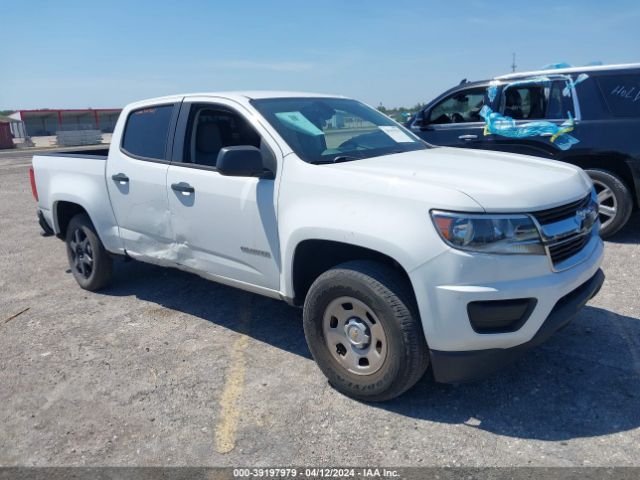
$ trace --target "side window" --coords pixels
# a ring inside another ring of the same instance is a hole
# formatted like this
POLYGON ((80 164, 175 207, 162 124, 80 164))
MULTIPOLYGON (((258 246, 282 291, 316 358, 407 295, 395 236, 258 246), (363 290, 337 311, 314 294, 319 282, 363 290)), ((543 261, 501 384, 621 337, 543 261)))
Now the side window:
POLYGON ((616 116, 640 117, 640 75, 612 75, 597 77, 597 82, 604 97, 606 103, 611 113, 616 116))
POLYGON ((246 145, 261 148, 262 144, 260 136, 241 115, 223 106, 204 105, 193 105, 190 112, 186 135, 183 158, 183 162, 212 167, 216 166, 218 154, 223 147, 246 145))
POLYGON ((550 85, 552 87, 545 89, 549 91, 548 98, 548 102, 546 118, 551 120, 556 119, 568 119, 570 115, 573 119, 575 116, 573 98, 573 93, 572 88, 568 90, 569 95, 564 95, 563 91, 566 87, 566 81, 555 81, 550 85))
POLYGON ((168 136, 174 105, 162 105, 164 106, 145 107, 145 108, 133 111, 129 114, 123 134, 122 147, 125 151, 131 155, 150 159, 164 160, 168 136))
POLYGON ((465 123, 468 122, 480 122, 484 120, 478 115, 485 103, 486 88, 482 88, 475 90, 469 90, 457 93, 445 99, 433 107, 429 115, 428 122, 432 124, 465 123))
POLYGON ((500 113, 517 120, 533 120, 546 119, 555 120, 568 119, 570 115, 575 116, 572 93, 571 89, 568 96, 563 93, 567 84, 564 80, 554 80, 550 83, 516 86, 504 88, 500 101, 500 113))
POLYGON ((530 85, 532 86, 512 87, 504 88, 501 99, 500 110, 504 115, 517 120, 524 119, 541 119, 545 117, 547 99, 544 85, 530 85))

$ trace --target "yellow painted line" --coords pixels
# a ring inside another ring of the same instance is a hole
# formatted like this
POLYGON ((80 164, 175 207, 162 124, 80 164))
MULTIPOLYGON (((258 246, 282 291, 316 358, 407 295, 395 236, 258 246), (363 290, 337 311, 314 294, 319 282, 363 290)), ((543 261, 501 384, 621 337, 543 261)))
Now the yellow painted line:
MULTIPOLYGON (((236 436, 240 414, 238 403, 244 389, 244 384, 246 365, 245 352, 249 343, 249 336, 241 334, 233 344, 230 359, 230 365, 223 390, 219 400, 220 409, 220 416, 215 431, 215 438, 216 450, 220 453, 227 453, 233 450, 236 444, 236 436)), ((244 304, 239 321, 242 328, 247 328, 251 312, 251 301, 244 304)))

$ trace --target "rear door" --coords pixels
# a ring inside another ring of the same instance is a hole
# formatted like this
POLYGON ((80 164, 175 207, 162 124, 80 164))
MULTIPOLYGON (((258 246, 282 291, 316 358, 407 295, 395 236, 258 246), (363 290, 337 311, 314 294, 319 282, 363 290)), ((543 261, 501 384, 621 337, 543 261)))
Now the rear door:
POLYGON ((487 86, 475 86, 470 88, 456 91, 433 105, 428 107, 418 116, 411 127, 412 131, 429 143, 434 145, 470 148, 482 148, 484 121, 479 112, 487 102, 487 86))
POLYGON ((106 169, 106 180, 111 202, 118 225, 119 233, 127 253, 135 257, 142 257, 156 263, 172 263, 173 255, 169 248, 174 237, 169 216, 166 179, 172 142, 172 134, 178 111, 179 101, 148 106, 130 111, 120 131, 113 132, 115 138, 120 133, 121 143, 111 146, 106 169))

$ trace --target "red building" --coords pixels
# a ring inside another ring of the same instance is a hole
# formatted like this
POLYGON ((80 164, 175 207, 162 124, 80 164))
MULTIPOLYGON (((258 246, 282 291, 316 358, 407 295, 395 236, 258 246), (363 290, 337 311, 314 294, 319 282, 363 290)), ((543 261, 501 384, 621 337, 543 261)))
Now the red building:
POLYGON ((122 109, 36 109, 34 110, 19 110, 11 114, 10 118, 23 122, 28 136, 34 136, 55 135, 57 131, 68 130, 100 130, 105 133, 112 133, 121 110, 122 109))
POLYGON ((11 129, 9 122, 3 122, 0 118, 0 149, 7 149, 14 148, 11 129))

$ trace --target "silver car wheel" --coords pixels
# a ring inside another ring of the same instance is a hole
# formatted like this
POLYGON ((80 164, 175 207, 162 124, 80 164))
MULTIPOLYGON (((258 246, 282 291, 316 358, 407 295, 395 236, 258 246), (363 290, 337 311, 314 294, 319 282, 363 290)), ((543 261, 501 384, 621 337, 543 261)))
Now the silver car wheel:
POLYGON ((612 190, 607 185, 602 182, 597 180, 593 180, 594 185, 598 197, 599 209, 599 216, 601 223, 601 229, 605 228, 614 221, 618 211, 618 207, 617 200, 612 190))
POLYGON ((376 372, 382 367, 387 355, 387 337, 382 325, 373 311, 364 302, 352 297, 344 296, 333 300, 326 308, 323 319, 323 331, 326 344, 331 354, 338 363, 350 372, 359 375, 370 375, 376 372))

